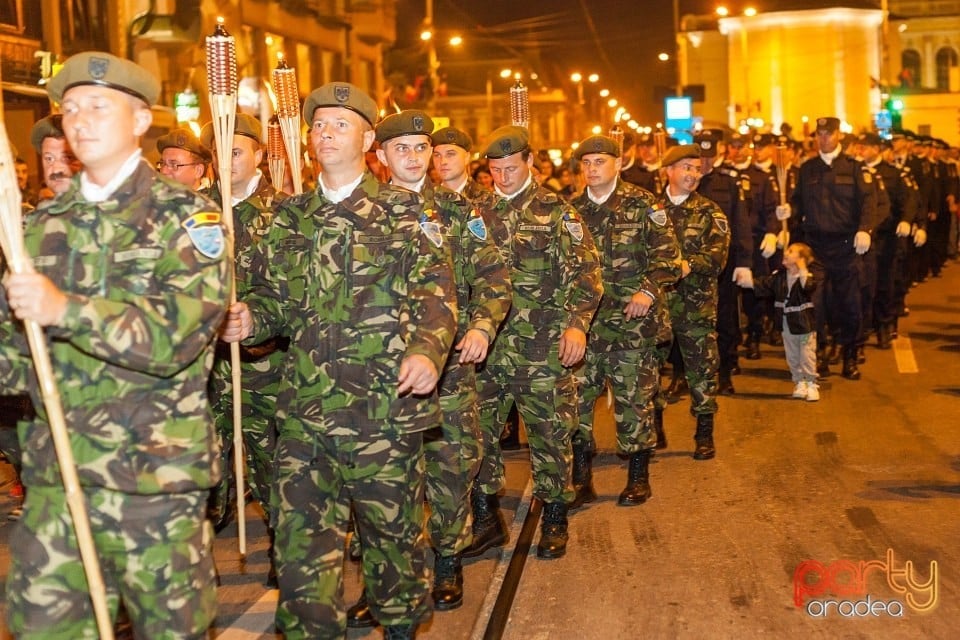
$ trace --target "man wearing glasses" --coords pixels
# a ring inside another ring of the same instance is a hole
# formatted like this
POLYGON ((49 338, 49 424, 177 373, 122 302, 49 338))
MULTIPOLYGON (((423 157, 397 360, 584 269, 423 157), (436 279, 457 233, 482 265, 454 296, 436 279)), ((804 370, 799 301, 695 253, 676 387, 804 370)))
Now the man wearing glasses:
POLYGON ((181 128, 172 131, 158 139, 157 148, 161 155, 161 159, 156 166, 157 170, 167 178, 174 180, 195 191, 199 190, 203 187, 208 165, 212 159, 209 149, 200 143, 196 136, 189 129, 181 128))

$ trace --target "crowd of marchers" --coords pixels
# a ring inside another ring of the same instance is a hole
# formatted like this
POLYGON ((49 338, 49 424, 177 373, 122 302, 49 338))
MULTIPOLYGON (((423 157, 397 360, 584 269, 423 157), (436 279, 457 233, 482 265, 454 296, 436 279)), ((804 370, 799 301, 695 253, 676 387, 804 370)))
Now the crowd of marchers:
POLYGON ((617 505, 636 508, 652 497, 649 459, 668 444, 663 411, 689 393, 694 460, 712 460, 718 395, 732 394, 741 359, 760 359, 762 342, 783 347, 796 398, 815 402, 834 363, 847 380, 858 380, 868 341, 889 350, 911 287, 942 270, 957 249, 957 156, 945 143, 904 132, 842 136, 838 118, 820 117, 810 138, 705 129, 684 145, 657 134, 587 137, 556 165, 522 126, 503 125, 478 144, 456 125, 435 130, 432 114, 413 109, 382 117, 373 98, 347 82, 326 83, 306 96, 302 111, 308 162, 304 176, 269 172, 260 120, 237 113, 229 158, 216 157, 214 128, 172 130, 157 141, 158 163, 147 165, 139 145, 158 94, 157 82, 135 64, 95 51, 72 57, 48 88, 60 112, 36 122, 30 137, 44 173, 36 201, 23 183, 25 238, 33 268, 5 278, 0 294, 0 379, 5 393, 30 392, 32 408, 2 449, 22 474, 26 492, 11 545, 16 547, 7 585, 7 624, 18 635, 92 637, 96 625, 20 320, 45 326, 113 618, 122 610, 137 638, 202 637, 216 617, 212 538, 229 524, 236 508, 231 473, 234 398, 239 396, 247 484, 264 515, 270 538, 268 586, 279 589, 275 629, 289 638, 343 638, 346 628, 383 625, 385 638, 411 638, 432 614, 462 606, 464 559, 495 552, 509 541, 497 497, 505 488, 503 435, 526 431, 535 498, 543 505, 536 556, 549 561, 566 555, 569 514, 597 497, 592 481, 594 405, 610 401, 625 473, 617 505), (343 568, 348 556, 361 564, 364 592, 356 604, 343 600, 343 568), (230 344, 239 344, 240 390, 234 394, 230 344), (228 174, 232 226, 220 210, 228 174))

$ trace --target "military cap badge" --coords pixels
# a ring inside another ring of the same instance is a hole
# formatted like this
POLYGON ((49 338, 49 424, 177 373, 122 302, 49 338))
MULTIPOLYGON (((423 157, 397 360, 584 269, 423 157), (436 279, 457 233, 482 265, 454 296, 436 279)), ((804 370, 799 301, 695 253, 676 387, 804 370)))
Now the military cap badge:
POLYGON ((343 85, 335 85, 334 90, 334 96, 337 101, 341 103, 344 103, 348 101, 350 97, 350 87, 343 85))
POLYGON ((88 61, 88 66, 87 70, 90 77, 96 80, 102 80, 106 74, 109 66, 109 62, 106 58, 92 57, 88 61))

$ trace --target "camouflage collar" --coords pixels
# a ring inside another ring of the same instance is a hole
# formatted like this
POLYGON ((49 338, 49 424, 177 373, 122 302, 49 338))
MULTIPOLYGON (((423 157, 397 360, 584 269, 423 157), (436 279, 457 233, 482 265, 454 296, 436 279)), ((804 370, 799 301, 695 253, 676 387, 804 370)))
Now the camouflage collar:
MULTIPOLYGON (((123 182, 107 200, 99 203, 90 203, 106 209, 119 208, 126 206, 133 197, 159 177, 156 171, 141 159, 132 175, 123 182)), ((70 186, 65 193, 47 202, 50 203, 43 208, 52 215, 59 215, 76 206, 77 202, 84 200, 81 191, 79 173, 73 176, 70 186)))

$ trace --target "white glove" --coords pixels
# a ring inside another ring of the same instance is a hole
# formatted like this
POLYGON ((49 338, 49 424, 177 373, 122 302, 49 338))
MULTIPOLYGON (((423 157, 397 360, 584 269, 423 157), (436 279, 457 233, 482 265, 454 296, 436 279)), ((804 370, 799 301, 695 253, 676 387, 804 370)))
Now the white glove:
POLYGON ((862 231, 858 231, 854 238, 854 245, 855 251, 858 255, 862 255, 869 251, 871 244, 871 236, 866 232, 862 231))
POLYGON ((739 286, 745 288, 753 288, 753 281, 751 268, 746 267, 736 267, 733 272, 732 280, 739 286))
POLYGON ((911 234, 911 226, 909 222, 902 221, 897 224, 896 230, 896 237, 905 237, 911 234))
POLYGON ((785 203, 776 207, 775 213, 778 221, 782 221, 786 220, 790 218, 792 213, 790 205, 785 203))
POLYGON ((919 227, 914 234, 914 243, 917 248, 922 247, 926 243, 927 239, 927 235, 925 230, 919 227))
POLYGON ((790 234, 788 230, 784 229, 777 234, 777 247, 782 249, 788 247, 790 243, 790 234))
POLYGON ((764 234, 764 237, 760 244, 761 255, 765 258, 769 258, 775 253, 777 246, 777 236, 771 233, 764 234))

